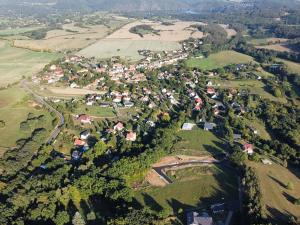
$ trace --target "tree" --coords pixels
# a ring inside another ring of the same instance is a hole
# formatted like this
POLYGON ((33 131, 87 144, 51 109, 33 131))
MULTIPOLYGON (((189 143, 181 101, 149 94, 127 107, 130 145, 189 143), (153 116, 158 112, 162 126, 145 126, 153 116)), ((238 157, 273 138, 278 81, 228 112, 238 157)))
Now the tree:
POLYGON ((294 189, 294 185, 293 182, 289 181, 286 186, 287 189, 289 190, 293 190, 294 189))
POLYGON ((63 225, 69 223, 70 219, 70 217, 66 211, 59 211, 54 219, 55 224, 58 225, 63 225))
POLYGON ((5 121, 1 120, 0 121, 0 128, 4 128, 6 124, 5 121))
POLYGON ((72 220, 72 224, 75 225, 84 225, 86 224, 85 220, 84 220, 79 212, 76 212, 72 220))

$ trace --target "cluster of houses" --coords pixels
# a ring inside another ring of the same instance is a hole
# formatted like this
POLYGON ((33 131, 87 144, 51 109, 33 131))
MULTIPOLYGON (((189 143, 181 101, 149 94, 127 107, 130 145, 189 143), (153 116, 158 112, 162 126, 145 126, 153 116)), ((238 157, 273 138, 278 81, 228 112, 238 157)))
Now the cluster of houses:
POLYGON ((130 130, 126 130, 124 124, 121 122, 116 123, 113 127, 114 128, 110 128, 105 131, 109 134, 112 134, 125 135, 126 140, 132 142, 136 141, 137 137, 137 136, 136 132, 134 132, 130 130))

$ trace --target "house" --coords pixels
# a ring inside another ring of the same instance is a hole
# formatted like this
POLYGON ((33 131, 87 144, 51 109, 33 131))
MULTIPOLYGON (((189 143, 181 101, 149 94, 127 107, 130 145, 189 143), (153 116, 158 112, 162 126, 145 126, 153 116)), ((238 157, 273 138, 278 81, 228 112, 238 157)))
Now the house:
POLYGON ((91 120, 92 121, 90 116, 89 116, 85 114, 81 114, 83 115, 79 115, 77 116, 77 120, 78 120, 82 123, 87 124, 87 123, 91 124, 91 120))
POLYGON ((215 89, 212 87, 208 87, 207 90, 207 94, 213 94, 211 95, 215 94, 215 89))
POLYGON ((118 122, 114 127, 114 131, 122 131, 124 129, 124 125, 120 122, 118 122))
POLYGON ((262 159, 262 163, 265 165, 272 165, 272 162, 270 160, 266 159, 262 159))
POLYGON ((123 105, 124 103, 124 107, 129 108, 133 107, 134 105, 134 103, 129 101, 124 101, 123 105))
POLYGON ((100 107, 105 108, 109 107, 111 105, 108 103, 102 102, 104 103, 100 103, 100 107))
POLYGON ((182 127, 182 130, 189 131, 187 130, 192 130, 195 125, 196 124, 190 123, 184 123, 182 127))
POLYGON ((243 145, 243 152, 248 153, 246 154, 252 155, 254 152, 253 148, 254 150, 254 148, 252 144, 246 143, 243 145))
POLYGON ((241 134, 233 134, 233 137, 234 141, 239 141, 241 138, 241 134))
POLYGON ((79 86, 75 83, 74 82, 69 86, 72 88, 79 88, 79 86))
POLYGON ((74 141, 74 145, 80 147, 84 146, 86 143, 85 141, 78 139, 77 139, 74 141))
POLYGON ((127 141, 136 141, 137 136, 135 132, 129 131, 131 132, 127 133, 126 138, 127 141))
POLYGON ((216 126, 216 124, 214 123, 205 122, 204 125, 204 130, 208 131, 213 130, 216 126))
POLYGON ((80 137, 82 140, 86 140, 90 135, 90 133, 87 129, 86 131, 84 131, 80 133, 80 137))
POLYGON ((187 225, 213 225, 213 221, 212 217, 210 217, 207 213, 203 213, 200 215, 199 213, 195 212, 191 212, 187 213, 187 225))

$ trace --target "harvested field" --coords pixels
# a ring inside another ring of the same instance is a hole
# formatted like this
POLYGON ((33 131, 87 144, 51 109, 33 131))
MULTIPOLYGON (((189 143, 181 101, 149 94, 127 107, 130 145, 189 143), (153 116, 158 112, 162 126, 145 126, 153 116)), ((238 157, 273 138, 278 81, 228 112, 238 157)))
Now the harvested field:
POLYGON ((257 46, 258 45, 264 45, 275 44, 287 42, 290 39, 280 38, 264 38, 260 39, 252 39, 249 41, 248 42, 252 44, 257 46))
POLYGON ((272 45, 268 45, 256 46, 255 47, 259 49, 265 49, 277 51, 282 52, 292 52, 292 50, 289 45, 285 44, 270 44, 272 45))
POLYGON ((73 27, 73 32, 67 30, 69 29, 57 30, 53 30, 48 32, 46 38, 42 40, 14 40, 14 46, 19 47, 32 49, 37 50, 61 51, 65 50, 80 49, 85 47, 104 37, 109 33, 109 29, 102 25, 95 26, 88 28, 83 29, 81 28, 73 27))
POLYGON ((49 93, 50 95, 52 94, 56 96, 81 96, 89 94, 94 94, 92 93, 98 94, 102 94, 105 92, 91 90, 87 89, 72 88, 68 87, 67 88, 61 87, 48 87, 42 92, 51 92, 49 93))
POLYGON ((196 24, 203 24, 198 22, 174 22, 173 25, 163 25, 159 22, 155 22, 146 20, 136 21, 132 23, 126 25, 105 38, 94 44, 86 48, 79 52, 79 54, 88 57, 108 58, 114 56, 119 56, 133 60, 138 60, 142 58, 138 53, 138 50, 142 50, 145 49, 155 51, 167 51, 179 49, 181 46, 179 42, 186 39, 190 37, 199 38, 203 37, 203 33, 199 31, 195 28, 192 28, 191 25, 196 24), (150 25, 153 29, 158 31, 157 34, 151 33, 143 35, 143 37, 137 34, 131 33, 130 29, 139 25, 150 25))

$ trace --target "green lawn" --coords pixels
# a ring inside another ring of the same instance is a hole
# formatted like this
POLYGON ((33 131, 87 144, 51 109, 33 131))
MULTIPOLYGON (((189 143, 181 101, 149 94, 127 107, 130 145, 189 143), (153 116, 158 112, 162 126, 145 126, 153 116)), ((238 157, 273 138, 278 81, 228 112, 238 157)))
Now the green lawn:
POLYGON ((21 34, 25 32, 33 31, 42 28, 40 27, 26 27, 22 28, 8 29, 0 30, 0 36, 9 36, 21 34))
POLYGON ((208 155, 212 155, 219 154, 224 152, 226 147, 224 142, 216 136, 211 132, 202 130, 203 129, 194 129, 196 130, 188 131, 180 131, 178 135, 182 140, 179 142, 175 144, 174 149, 176 153, 177 154, 192 155, 197 156, 208 155))
POLYGON ((223 88, 228 88, 245 89, 249 89, 251 94, 257 94, 261 96, 262 98, 269 99, 273 101, 276 101, 286 103, 286 99, 282 97, 283 98, 278 98, 273 95, 270 93, 265 89, 265 85, 263 82, 256 80, 225 80, 227 81, 216 80, 215 82, 220 84, 220 87, 223 88))
POLYGON ((233 51, 221 51, 221 52, 209 55, 209 57, 204 59, 198 58, 193 58, 189 59, 186 61, 186 65, 191 68, 198 68, 204 70, 210 70, 226 66, 226 65, 233 64, 245 63, 254 62, 254 60, 252 57, 233 51))
POLYGON ((294 205, 293 202, 294 199, 300 198, 300 194, 299 190, 300 186, 300 179, 299 181, 300 171, 298 170, 290 170, 281 166, 277 164, 269 165, 264 165, 261 163, 248 162, 248 164, 256 170, 258 174, 260 180, 260 184, 262 191, 262 199, 264 204, 266 204, 266 209, 267 214, 272 220, 272 224, 276 224, 283 225, 287 224, 290 216, 300 217, 300 206, 294 205), (292 182, 294 186, 294 190, 289 190, 285 187, 288 182, 292 182))
POLYGON ((262 122, 264 121, 262 121, 257 118, 253 119, 254 120, 249 120, 245 118, 242 119, 246 122, 247 125, 251 126, 258 131, 258 135, 263 139, 266 140, 271 140, 271 137, 269 133, 266 128, 265 124, 262 122))
POLYGON ((5 121, 5 127, 0 129, 1 134, 0 137, 0 157, 7 149, 7 148, 16 146, 16 141, 22 138, 27 138, 30 134, 30 132, 20 131, 20 123, 26 120, 27 116, 29 112, 33 113, 36 115, 40 115, 44 114, 47 119, 47 124, 44 124, 46 128, 51 128, 51 119, 50 115, 47 111, 42 109, 38 110, 29 105, 27 93, 22 89, 18 87, 13 87, 8 89, 0 91, 0 120, 5 121))
POLYGON ((43 68, 46 64, 60 56, 56 54, 48 53, 36 52, 24 49, 11 47, 8 42, 0 40, 0 86, 4 86, 15 82, 19 80, 24 76, 26 77, 31 76, 43 68))
POLYGON ((82 105, 77 108, 76 108, 74 113, 77 114, 87 114, 91 116, 102 118, 109 117, 114 117, 117 115, 114 112, 113 108, 102 108, 99 106, 90 106, 82 105))
POLYGON ((295 62, 290 61, 281 59, 276 59, 280 62, 284 62, 287 66, 289 71, 293 73, 297 73, 296 74, 300 75, 300 64, 295 62))
POLYGON ((227 169, 213 166, 209 170, 209 172, 203 172, 203 169, 197 167, 180 170, 175 173, 176 177, 175 182, 164 187, 148 187, 135 193, 135 197, 138 203, 157 211, 164 209, 171 212, 177 213, 179 209, 186 209, 194 207, 205 207, 209 206, 213 203, 222 202, 222 198, 233 200, 237 198, 237 188, 236 190, 237 181, 234 174, 227 169))

